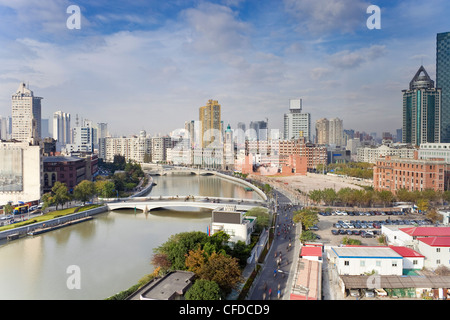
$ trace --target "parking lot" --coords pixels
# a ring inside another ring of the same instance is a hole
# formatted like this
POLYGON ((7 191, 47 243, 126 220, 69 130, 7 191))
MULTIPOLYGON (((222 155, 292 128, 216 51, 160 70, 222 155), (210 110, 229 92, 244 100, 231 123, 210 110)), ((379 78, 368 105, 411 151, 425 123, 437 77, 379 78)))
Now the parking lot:
POLYGON ((422 215, 409 213, 405 214, 399 211, 395 212, 379 211, 362 212, 358 211, 341 211, 329 213, 323 211, 319 213, 319 222, 317 225, 318 229, 313 232, 320 236, 320 241, 328 245, 337 245, 341 244, 344 237, 360 240, 362 245, 378 245, 377 237, 381 232, 381 226, 385 224, 402 226, 403 225, 428 225, 432 223, 422 215))

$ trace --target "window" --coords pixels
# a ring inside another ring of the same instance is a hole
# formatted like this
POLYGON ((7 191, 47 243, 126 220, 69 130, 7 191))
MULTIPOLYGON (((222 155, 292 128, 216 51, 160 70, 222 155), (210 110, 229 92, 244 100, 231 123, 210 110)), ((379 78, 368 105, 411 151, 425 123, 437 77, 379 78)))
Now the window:
POLYGON ((397 267, 397 262, 398 261, 394 260, 392 262, 392 267, 397 267))
POLYGON ((363 267, 365 266, 365 261, 363 260, 360 261, 360 266, 363 267))
POLYGON ((436 252, 440 252, 440 248, 436 248, 436 252))
POLYGON ((417 265, 418 264, 418 260, 413 260, 413 265, 417 265))
POLYGON ((344 262, 344 266, 349 266, 349 261, 347 260, 345 261, 344 262))
POLYGON ((381 261, 379 260, 376 261, 376 266, 379 267, 381 266, 381 261))

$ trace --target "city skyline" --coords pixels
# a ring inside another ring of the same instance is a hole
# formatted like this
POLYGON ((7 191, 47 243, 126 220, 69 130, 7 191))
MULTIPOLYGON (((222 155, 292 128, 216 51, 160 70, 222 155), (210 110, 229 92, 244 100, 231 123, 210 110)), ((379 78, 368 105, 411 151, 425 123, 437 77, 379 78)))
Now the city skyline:
POLYGON ((142 129, 150 134, 165 133, 184 127, 185 121, 197 120, 198 110, 209 98, 221 103, 223 124, 236 128, 238 122, 248 123, 268 118, 269 128, 283 129, 283 115, 289 110, 289 99, 303 99, 303 111, 311 114, 311 124, 320 118, 341 118, 344 122, 344 129, 380 133, 384 131, 392 132, 402 126, 402 92, 417 69, 423 64, 432 79, 436 81, 436 33, 448 31, 445 21, 450 5, 440 0, 426 2, 414 1, 389 2, 288 0, 282 1, 184 1, 152 2, 143 6, 138 0, 125 3, 97 1, 93 4, 87 1, 72 3, 62 0, 37 2, 27 1, 16 2, 0 1, 1 16, 0 27, 4 32, 0 35, 0 116, 11 115, 11 97, 20 82, 24 81, 37 96, 44 97, 41 117, 51 119, 54 112, 60 110, 73 115, 78 114, 98 122, 106 122, 113 135, 137 134, 142 129), (371 16, 366 11, 370 3, 381 7, 381 29, 369 30, 365 22, 371 16), (81 17, 80 29, 70 29, 65 25, 69 16, 66 9, 72 4, 79 6, 81 17))

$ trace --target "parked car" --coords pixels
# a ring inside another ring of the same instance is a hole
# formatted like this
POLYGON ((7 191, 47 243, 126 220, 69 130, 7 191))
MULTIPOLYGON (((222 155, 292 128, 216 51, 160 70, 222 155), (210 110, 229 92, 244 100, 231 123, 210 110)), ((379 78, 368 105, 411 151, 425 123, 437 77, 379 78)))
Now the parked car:
POLYGON ((353 233, 353 231, 351 230, 347 230, 347 235, 352 235, 353 233))
POLYGON ((339 230, 333 229, 332 228, 331 233, 334 235, 338 235, 339 234, 339 230))
POLYGON ((364 289, 364 296, 370 298, 376 297, 375 296, 375 294, 373 290, 371 289, 364 289))
POLYGON ((358 289, 350 289, 350 296, 355 297, 359 297, 360 295, 360 293, 358 289))

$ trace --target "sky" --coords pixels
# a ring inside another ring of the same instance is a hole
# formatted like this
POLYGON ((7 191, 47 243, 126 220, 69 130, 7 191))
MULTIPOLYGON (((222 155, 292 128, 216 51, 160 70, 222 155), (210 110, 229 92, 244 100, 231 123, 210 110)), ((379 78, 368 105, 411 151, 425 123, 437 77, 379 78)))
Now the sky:
POLYGON ((288 112, 290 99, 302 99, 303 111, 311 113, 313 133, 316 119, 326 117, 343 119, 344 129, 379 133, 386 131, 393 133, 402 126, 402 90, 406 89, 421 64, 435 81, 436 33, 450 31, 450 0, 371 1, 351 0, 222 0, 215 1, 165 0, 98 1, 86 0, 0 0, 0 116, 11 116, 11 96, 24 81, 36 96, 42 97, 42 118, 51 118, 54 112, 60 110, 71 114, 73 127, 76 117, 107 123, 112 135, 131 135, 145 129, 149 135, 169 133, 184 126, 185 121, 198 120, 199 108, 212 98, 221 104, 224 124, 236 128, 238 122, 269 120, 269 129, 283 129, 283 113, 288 112), (380 8, 380 29, 369 29, 366 22, 373 14, 366 9, 372 4, 380 8), (72 4, 80 9, 79 29, 68 27, 75 16, 68 9, 72 4))

